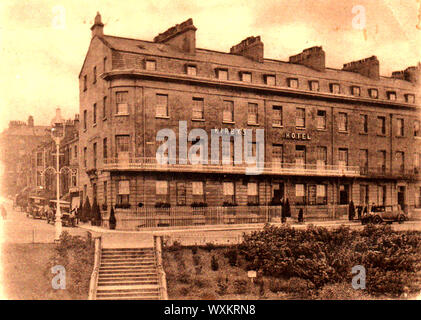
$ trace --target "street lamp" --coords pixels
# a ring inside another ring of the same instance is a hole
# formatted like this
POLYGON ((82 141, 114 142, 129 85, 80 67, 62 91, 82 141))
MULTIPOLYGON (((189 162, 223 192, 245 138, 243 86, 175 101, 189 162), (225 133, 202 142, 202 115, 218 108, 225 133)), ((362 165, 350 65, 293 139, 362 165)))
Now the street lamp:
POLYGON ((61 212, 60 203, 60 174, 59 161, 60 153, 59 155, 60 141, 65 137, 65 122, 61 116, 61 112, 60 108, 56 108, 56 116, 52 119, 51 124, 51 135, 56 144, 56 183, 57 187, 56 189, 57 205, 55 219, 55 237, 54 241, 59 241, 62 230, 61 212))

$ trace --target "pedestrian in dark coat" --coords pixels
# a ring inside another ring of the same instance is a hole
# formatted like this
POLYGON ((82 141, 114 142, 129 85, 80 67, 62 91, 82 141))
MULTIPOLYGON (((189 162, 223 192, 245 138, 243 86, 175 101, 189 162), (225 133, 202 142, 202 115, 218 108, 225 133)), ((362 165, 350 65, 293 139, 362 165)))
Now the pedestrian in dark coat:
POLYGON ((298 215, 298 221, 299 223, 303 223, 304 222, 303 213, 303 208, 300 208, 298 215))

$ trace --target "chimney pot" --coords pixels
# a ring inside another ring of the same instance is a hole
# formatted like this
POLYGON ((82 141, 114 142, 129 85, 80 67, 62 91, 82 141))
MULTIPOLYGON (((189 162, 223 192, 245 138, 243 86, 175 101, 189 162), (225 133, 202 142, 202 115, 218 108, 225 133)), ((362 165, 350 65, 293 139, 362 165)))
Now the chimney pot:
POLYGON ((191 18, 187 20, 170 28, 164 32, 160 34, 154 38, 154 42, 161 43, 165 43, 177 48, 182 51, 192 54, 196 53, 195 52, 196 46, 196 38, 195 33, 197 29, 194 25, 191 18))
POLYGON ((233 54, 241 55, 243 56, 259 62, 263 62, 264 60, 264 45, 262 41, 260 36, 256 37, 252 36, 243 40, 238 44, 232 47, 231 46, 230 53, 233 54))
POLYGON ((310 48, 305 49, 299 54, 290 57, 289 60, 290 63, 303 65, 318 71, 325 71, 325 53, 321 46, 315 46, 310 48))
POLYGON ((379 79, 380 75, 379 70, 379 62, 376 56, 371 56, 371 57, 355 61, 350 62, 343 65, 343 69, 342 70, 346 71, 355 72, 367 77, 374 79, 379 79))
POLYGON ((93 26, 91 28, 92 34, 92 38, 96 36, 102 37, 104 35, 103 32, 104 25, 101 20, 101 16, 99 12, 98 11, 95 17, 93 26))

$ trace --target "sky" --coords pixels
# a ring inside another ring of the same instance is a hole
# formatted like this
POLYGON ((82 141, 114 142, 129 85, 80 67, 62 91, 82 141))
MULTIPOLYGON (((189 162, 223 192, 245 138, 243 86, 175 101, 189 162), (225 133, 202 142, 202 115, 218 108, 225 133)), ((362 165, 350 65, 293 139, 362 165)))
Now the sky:
POLYGON ((231 47, 247 37, 260 35, 265 47, 265 58, 287 61, 289 56, 299 53, 304 49, 316 45, 321 45, 326 53, 326 66, 340 69, 344 63, 376 55, 380 61, 380 74, 389 77, 392 71, 402 70, 419 62, 421 45, 420 0, 246 0, 154 0, 58 0, 0 0, 0 131, 7 127, 10 120, 27 120, 29 115, 34 115, 35 124, 48 125, 55 114, 55 108, 60 107, 65 118, 72 118, 79 110, 78 76, 91 39, 90 29, 97 11, 101 12, 105 34, 153 41, 154 36, 191 17, 197 29, 196 36, 196 47, 228 52, 231 47))

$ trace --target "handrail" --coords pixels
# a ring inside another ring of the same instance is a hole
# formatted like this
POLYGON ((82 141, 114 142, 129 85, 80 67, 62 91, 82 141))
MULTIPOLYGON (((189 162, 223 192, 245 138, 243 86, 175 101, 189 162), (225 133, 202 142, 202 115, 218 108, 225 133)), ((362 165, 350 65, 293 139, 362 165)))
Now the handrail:
POLYGON ((102 250, 101 236, 99 236, 94 239, 95 243, 94 262, 93 270, 91 276, 90 280, 89 293, 88 300, 96 300, 97 282, 98 282, 99 268, 101 261, 101 248, 102 250))
POLYGON ((162 263, 162 236, 158 236, 154 235, 155 256, 156 260, 158 276, 159 285, 160 299, 163 300, 168 300, 166 274, 163 268, 162 263))

